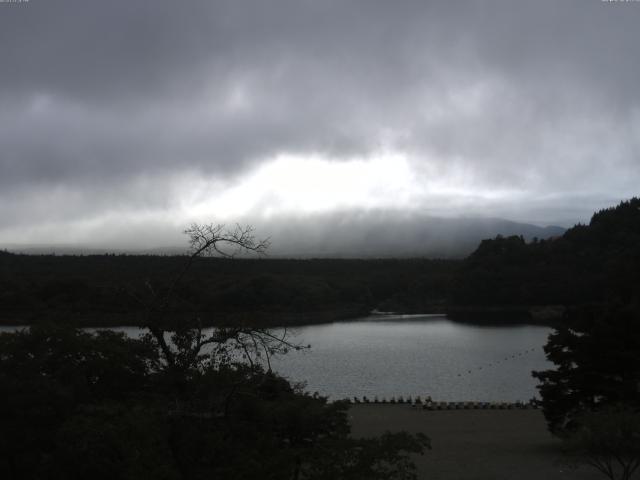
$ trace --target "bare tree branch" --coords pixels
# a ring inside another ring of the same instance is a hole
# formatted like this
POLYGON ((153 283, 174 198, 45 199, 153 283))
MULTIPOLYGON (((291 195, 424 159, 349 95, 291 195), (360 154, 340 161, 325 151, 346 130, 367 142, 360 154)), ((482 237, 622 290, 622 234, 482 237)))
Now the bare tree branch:
POLYGON ((137 296, 131 294, 146 310, 145 325, 157 344, 168 367, 173 368, 192 368, 205 357, 214 355, 221 351, 227 355, 230 349, 242 350, 252 369, 263 351, 269 371, 271 367, 270 355, 284 353, 290 349, 299 350, 304 347, 288 342, 286 328, 280 337, 265 329, 257 329, 249 327, 217 328, 207 335, 203 334, 200 317, 195 317, 195 325, 168 325, 165 317, 176 290, 193 265, 197 258, 207 256, 234 258, 240 253, 246 252, 264 255, 269 245, 269 239, 256 240, 252 226, 235 225, 230 231, 222 224, 193 224, 183 232, 188 236, 190 248, 185 264, 173 279, 165 291, 156 290, 148 279, 145 284, 151 298, 149 302, 145 302, 137 296), (208 354, 203 354, 205 347, 211 345, 219 345, 208 354), (165 337, 171 333, 171 344, 165 337))

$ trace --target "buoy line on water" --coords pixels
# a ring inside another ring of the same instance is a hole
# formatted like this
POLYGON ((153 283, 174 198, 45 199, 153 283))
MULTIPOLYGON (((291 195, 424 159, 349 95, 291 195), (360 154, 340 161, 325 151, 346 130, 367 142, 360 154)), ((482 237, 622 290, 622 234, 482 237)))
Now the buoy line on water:
POLYGON ((411 396, 404 398, 400 395, 398 398, 392 397, 388 400, 383 396, 380 400, 376 395, 373 399, 363 396, 362 398, 356 397, 352 399, 346 399, 347 402, 356 405, 400 405, 404 404, 414 408, 432 411, 443 410, 490 410, 537 409, 539 408, 538 402, 533 398, 527 402, 518 401, 514 402, 491 402, 469 401, 450 402, 444 401, 433 401, 430 396, 426 396, 424 400, 418 395, 414 400, 411 396))
POLYGON ((502 359, 486 364, 481 365, 470 369, 466 369, 466 371, 457 373, 455 376, 458 377, 462 377, 466 375, 469 375, 477 371, 483 370, 483 368, 494 368, 504 363, 518 358, 536 351, 539 347, 534 347, 528 349, 522 350, 507 356, 502 359))
MULTIPOLYGON (((405 397, 401 395, 397 397, 393 396, 389 398, 375 396, 369 399, 367 396, 346 398, 342 400, 352 404, 379 405, 407 404, 415 408, 421 408, 425 410, 449 410, 472 409, 535 409, 539 408, 538 402, 534 397, 526 402, 521 401, 511 402, 490 402, 468 401, 447 402, 443 401, 433 401, 430 395, 423 398, 417 395, 414 399, 411 395, 405 397)), ((499 360, 478 366, 472 369, 467 369, 465 373, 450 374, 451 377, 460 378, 464 375, 469 375, 479 370, 494 368, 502 364, 534 352, 540 347, 533 347, 513 353, 499 360)))

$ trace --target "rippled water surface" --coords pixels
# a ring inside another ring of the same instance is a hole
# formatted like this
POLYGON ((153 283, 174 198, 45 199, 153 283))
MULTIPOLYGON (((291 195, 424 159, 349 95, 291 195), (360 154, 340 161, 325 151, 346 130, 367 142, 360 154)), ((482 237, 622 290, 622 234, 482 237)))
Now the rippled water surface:
MULTIPOLYGON (((478 326, 453 322, 442 316, 418 316, 368 317, 353 321, 300 327, 289 331, 293 342, 312 345, 310 350, 293 352, 273 360, 273 368, 292 381, 307 381, 307 390, 336 398, 358 396, 379 397, 429 395, 435 400, 448 401, 474 400, 479 401, 506 401, 527 400, 536 395, 535 382, 530 371, 550 368, 542 349, 550 328, 538 326, 478 326)), ((136 336, 139 329, 122 327, 117 329, 136 336)))
POLYGON ((542 348, 551 329, 539 326, 477 326, 452 322, 445 317, 423 316, 399 317, 390 318, 370 317, 358 321, 301 327, 296 330, 293 338, 303 344, 312 344, 309 351, 291 353, 275 361, 275 369, 292 380, 307 380, 308 389, 337 398, 366 395, 370 397, 430 395, 433 399, 449 401, 459 400, 500 401, 528 400, 536 394, 536 380, 531 377, 531 371, 550 368, 542 348))

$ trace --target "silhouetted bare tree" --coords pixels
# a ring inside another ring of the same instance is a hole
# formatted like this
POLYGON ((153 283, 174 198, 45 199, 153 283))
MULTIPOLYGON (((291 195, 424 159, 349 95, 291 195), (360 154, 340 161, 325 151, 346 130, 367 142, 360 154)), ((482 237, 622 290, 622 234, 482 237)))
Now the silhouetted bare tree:
POLYGON ((228 361, 233 358, 233 352, 237 352, 253 366, 262 357, 266 362, 268 370, 271 370, 270 357, 276 353, 285 353, 289 350, 303 348, 288 341, 286 329, 279 335, 268 329, 245 326, 217 326, 205 334, 200 316, 196 311, 188 318, 178 318, 170 314, 169 310, 176 291, 198 258, 208 256, 231 258, 243 253, 265 254, 269 244, 269 239, 256 239, 251 226, 236 225, 233 229, 228 229, 222 224, 193 224, 183 232, 188 236, 190 248, 184 265, 164 289, 155 288, 150 280, 145 281, 146 296, 134 296, 144 306, 145 316, 143 326, 149 330, 148 339, 157 345, 161 353, 162 367, 170 370, 185 371, 203 364, 228 361))

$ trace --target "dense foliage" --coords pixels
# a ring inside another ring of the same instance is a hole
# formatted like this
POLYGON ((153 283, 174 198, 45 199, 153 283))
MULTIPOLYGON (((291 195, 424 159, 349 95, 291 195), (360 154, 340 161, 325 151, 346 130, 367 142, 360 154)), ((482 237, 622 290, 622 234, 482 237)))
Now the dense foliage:
POLYGON ((627 302, 640 298, 640 199, 634 198, 615 207, 596 212, 588 225, 578 225, 568 230, 560 237, 526 243, 522 237, 498 237, 492 240, 484 240, 477 249, 463 264, 452 289, 452 303, 458 305, 578 305, 589 303, 610 301, 627 302))
MULTIPOLYGON (((542 382, 539 387, 545 416, 552 432, 563 435, 578 429, 578 419, 587 413, 597 412, 615 405, 621 405, 631 409, 640 409, 640 199, 634 198, 615 207, 594 214, 588 226, 577 226, 555 241, 513 247, 515 261, 524 261, 534 258, 555 263, 564 274, 549 281, 549 286, 559 281, 558 300, 571 301, 575 305, 568 309, 562 321, 558 323, 545 348, 548 359, 555 364, 555 369, 533 373, 542 382)), ((519 282, 520 287, 534 284, 536 271, 534 262, 532 269, 533 280, 519 282)))
MULTIPOLYGON (((304 323, 356 316, 368 313, 371 309, 421 311, 442 307, 457 262, 419 259, 393 260, 315 260, 198 258, 172 297, 171 311, 179 316, 195 311, 200 312, 205 323, 211 324, 224 320, 232 323, 248 317, 255 324, 304 323)), ((67 320, 72 319, 83 325, 141 324, 145 312, 134 296, 145 292, 145 278, 159 290, 166 288, 184 265, 185 257, 114 255, 68 256, 37 256, 0 254, 0 321, 7 323, 30 323, 36 319, 57 315, 67 320)))
POLYGON ((387 434, 377 439, 351 439, 346 415, 347 403, 328 403, 325 398, 305 393, 271 371, 269 357, 303 347, 290 343, 285 333, 277 335, 268 329, 242 325, 223 325, 204 331, 201 311, 178 294, 194 266, 206 255, 228 256, 231 250, 262 254, 269 244, 254 237, 250 226, 228 230, 222 225, 193 225, 185 231, 189 238, 190 251, 178 271, 158 285, 148 279, 141 288, 123 287, 141 310, 141 322, 146 332, 139 340, 109 331, 90 333, 57 323, 33 325, 29 330, 0 334, 0 470, 17 479, 132 479, 136 478, 167 479, 401 479, 416 478, 409 454, 422 453, 429 444, 425 435, 387 434), (175 316, 177 304, 189 309, 183 318, 175 316))
POLYGON ((303 393, 283 379, 254 365, 234 362, 227 349, 218 348, 178 371, 168 368, 150 335, 137 340, 109 331, 90 333, 66 327, 34 326, 29 331, 0 334, 0 468, 4 478, 21 479, 198 479, 202 478, 231 479, 414 479, 409 453, 421 453, 428 444, 426 437, 396 434, 370 439, 350 438, 346 414, 347 405, 341 402, 329 403, 323 398, 303 393))
POLYGON ((549 360, 555 364, 555 369, 533 373, 541 382, 540 391, 544 413, 551 431, 560 434, 570 431, 576 426, 576 419, 586 412, 594 411, 613 405, 625 405, 631 408, 640 409, 640 311, 636 305, 611 305, 607 306, 585 306, 568 311, 563 322, 549 338, 545 351, 549 360))

